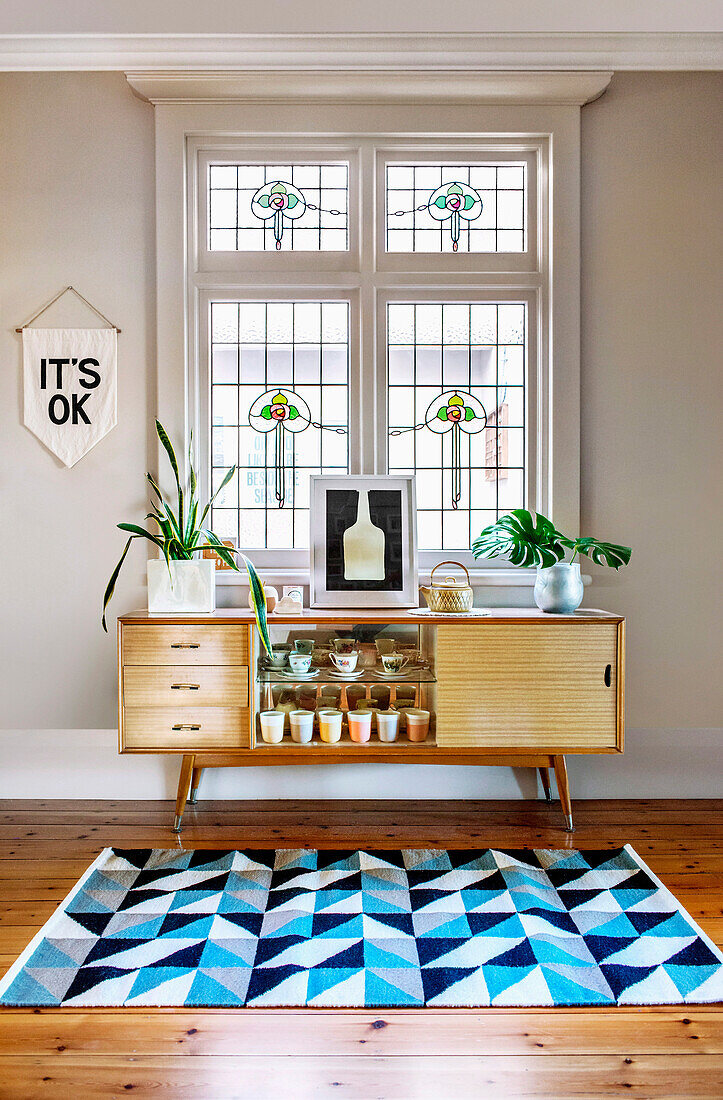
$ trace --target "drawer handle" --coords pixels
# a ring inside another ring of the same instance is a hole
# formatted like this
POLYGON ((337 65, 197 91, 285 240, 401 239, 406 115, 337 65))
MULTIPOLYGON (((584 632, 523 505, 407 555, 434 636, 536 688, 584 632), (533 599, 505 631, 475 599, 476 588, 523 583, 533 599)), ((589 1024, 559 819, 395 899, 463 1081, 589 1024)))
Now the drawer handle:
POLYGON ((202 728, 200 724, 195 724, 192 723, 188 724, 176 724, 172 726, 172 731, 198 731, 202 728))
POLYGON ((178 683, 174 684, 171 684, 171 690, 188 690, 192 691, 199 690, 200 686, 199 684, 185 683, 178 683))
POLYGON ((607 664, 604 674, 604 682, 606 687, 611 687, 611 664, 607 664))
POLYGON ((200 648, 200 643, 171 643, 170 648, 175 649, 196 649, 200 648))

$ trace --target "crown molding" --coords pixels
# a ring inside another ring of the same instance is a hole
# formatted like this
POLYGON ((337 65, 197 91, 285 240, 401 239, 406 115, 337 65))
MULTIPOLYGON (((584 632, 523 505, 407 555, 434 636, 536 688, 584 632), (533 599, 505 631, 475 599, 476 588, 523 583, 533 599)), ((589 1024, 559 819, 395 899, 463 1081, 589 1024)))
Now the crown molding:
POLYGON ((233 71, 181 72, 126 72, 126 78, 136 94, 155 104, 241 102, 290 102, 297 101, 326 103, 509 104, 581 105, 601 96, 612 78, 612 72, 422 72, 233 71))
POLYGON ((723 68, 723 34, 718 32, 516 33, 441 33, 259 34, 167 34, 0 35, 0 70, 182 70, 186 69, 249 70, 354 70, 397 71, 401 68, 417 70, 503 71, 542 70, 715 70, 723 68))

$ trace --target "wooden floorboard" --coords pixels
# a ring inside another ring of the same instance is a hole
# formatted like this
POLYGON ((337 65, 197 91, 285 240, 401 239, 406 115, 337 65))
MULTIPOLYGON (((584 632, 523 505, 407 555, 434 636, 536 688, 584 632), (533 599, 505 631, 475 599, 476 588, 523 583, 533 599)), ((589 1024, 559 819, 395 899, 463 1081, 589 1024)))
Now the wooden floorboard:
MULTIPOLYGON (((140 1096, 200 1100, 322 1100, 331 1096, 362 1100, 464 1100, 481 1097, 616 1097, 723 1098, 723 1005, 666 1008, 410 1010, 391 1011, 119 1009, 0 1010, 0 1099, 140 1096)), ((171 831, 172 803, 151 802, 0 801, 0 972, 4 972, 104 847, 228 848, 233 847, 496 847, 613 848, 629 842, 717 944, 723 944, 723 801, 581 801, 575 804, 577 831, 570 836, 560 829, 559 804, 520 802, 247 803, 203 802, 188 810, 180 839, 171 831)))

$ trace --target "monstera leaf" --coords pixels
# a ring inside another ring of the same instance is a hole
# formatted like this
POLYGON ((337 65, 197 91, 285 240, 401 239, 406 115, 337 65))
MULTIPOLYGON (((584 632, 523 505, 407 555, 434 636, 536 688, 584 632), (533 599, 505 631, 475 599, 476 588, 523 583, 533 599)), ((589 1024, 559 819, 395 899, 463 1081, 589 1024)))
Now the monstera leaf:
POLYGON ((593 538, 583 537, 567 543, 576 554, 582 554, 589 557, 596 564, 617 569, 629 563, 632 551, 630 547, 598 540, 593 538))
POLYGON ((515 509, 482 531, 472 545, 472 552, 476 558, 503 557, 515 565, 525 567, 550 567, 564 558, 566 542, 550 520, 538 513, 534 515, 525 509, 515 509))

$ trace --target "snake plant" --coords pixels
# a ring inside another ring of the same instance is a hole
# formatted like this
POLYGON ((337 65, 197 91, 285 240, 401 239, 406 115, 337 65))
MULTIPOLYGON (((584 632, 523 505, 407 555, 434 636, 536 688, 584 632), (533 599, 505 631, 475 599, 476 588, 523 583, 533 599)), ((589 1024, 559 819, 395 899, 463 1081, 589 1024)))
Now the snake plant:
POLYGON ((587 537, 570 538, 562 534, 549 519, 540 513, 533 514, 525 509, 515 509, 484 529, 472 544, 472 552, 476 558, 504 557, 516 566, 546 568, 563 560, 568 551, 572 551, 570 561, 574 562, 578 555, 589 556, 594 563, 617 569, 629 562, 632 548, 587 537))
POLYGON ((105 591, 103 603, 102 626, 107 633, 106 611, 113 594, 116 582, 132 542, 136 539, 145 539, 159 549, 170 569, 170 562, 189 560, 204 549, 212 549, 225 564, 236 571, 241 571, 233 555, 238 555, 246 567, 259 634, 267 654, 273 651, 268 629, 265 592, 261 581, 251 561, 241 552, 225 545, 217 535, 205 524, 215 498, 231 480, 237 470, 235 465, 228 469, 221 483, 201 511, 197 490, 198 479, 193 465, 192 440, 189 448, 188 461, 189 477, 186 486, 182 481, 174 448, 163 426, 156 420, 156 431, 168 458, 176 482, 177 500, 175 506, 166 499, 153 476, 147 472, 146 477, 155 499, 151 501, 151 510, 144 518, 156 527, 153 531, 134 523, 119 523, 117 528, 129 534, 124 550, 111 576, 105 591))

